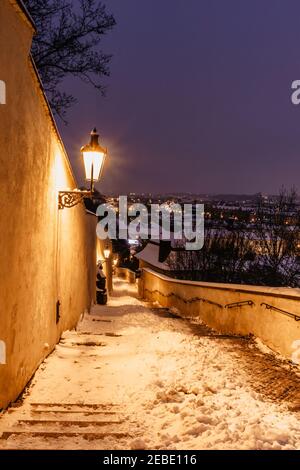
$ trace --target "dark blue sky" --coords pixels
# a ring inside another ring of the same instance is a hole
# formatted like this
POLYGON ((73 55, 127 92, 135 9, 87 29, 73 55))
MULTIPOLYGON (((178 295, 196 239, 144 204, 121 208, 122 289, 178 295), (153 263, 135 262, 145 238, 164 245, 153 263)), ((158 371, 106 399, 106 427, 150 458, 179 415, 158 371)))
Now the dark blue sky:
POLYGON ((106 99, 99 96, 96 91, 80 82, 68 82, 68 86, 80 100, 68 115, 69 125, 61 130, 78 178, 82 182, 83 168, 80 163, 79 147, 88 140, 88 132, 96 125, 110 154, 99 190, 105 192, 151 192, 188 191, 202 193, 236 193, 277 192, 281 185, 300 187, 300 107, 292 105, 290 98, 292 81, 300 78, 300 1, 295 0, 106 0, 107 9, 115 15, 117 26, 103 41, 103 49, 114 54, 106 99))

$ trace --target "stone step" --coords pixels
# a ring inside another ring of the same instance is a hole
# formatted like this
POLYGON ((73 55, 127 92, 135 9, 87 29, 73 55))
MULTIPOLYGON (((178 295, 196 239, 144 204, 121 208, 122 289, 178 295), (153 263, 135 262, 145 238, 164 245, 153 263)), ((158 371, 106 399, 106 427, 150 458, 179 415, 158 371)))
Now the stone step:
POLYGON ((17 424, 19 426, 25 425, 28 426, 38 426, 38 425, 46 427, 47 426, 55 425, 63 427, 75 426, 79 427, 96 426, 119 425, 125 422, 122 420, 84 420, 80 419, 76 420, 46 419, 18 419, 17 424))
POLYGON ((124 431, 113 431, 97 432, 93 431, 89 432, 71 431, 39 431, 12 429, 2 432, 2 435, 0 436, 0 440, 6 440, 13 437, 36 438, 40 438, 47 439, 52 438, 56 439, 63 438, 74 438, 79 437, 85 440, 99 440, 104 439, 108 437, 112 437, 117 439, 122 438, 131 438, 134 436, 128 432, 124 431))
POLYGON ((31 410, 39 411, 40 409, 45 410, 67 411, 73 411, 71 412, 77 411, 81 412, 110 411, 115 411, 120 410, 120 405, 108 403, 94 404, 89 404, 67 403, 30 403, 31 410))
POLYGON ((94 410, 92 411, 70 410, 72 411, 55 408, 45 409, 36 409, 22 410, 17 409, 13 409, 7 410, 8 414, 18 414, 29 419, 33 416, 38 417, 36 416, 43 417, 44 414, 46 418, 47 417, 55 417, 59 418, 60 417, 64 418, 68 417, 72 418, 73 417, 89 417, 96 416, 100 418, 102 416, 107 418, 109 416, 113 417, 121 413, 117 411, 94 410))
POLYGON ((30 416, 38 417, 50 417, 48 418, 57 417, 57 418, 61 417, 64 419, 69 418, 67 419, 78 418, 78 419, 86 417, 95 417, 99 418, 103 417, 106 418, 110 416, 114 417, 120 414, 118 411, 89 411, 71 410, 73 411, 65 410, 60 410, 56 408, 45 410, 41 409, 35 410, 30 410, 30 416))
POLYGON ((6 439, 6 435, 18 433, 25 434, 33 432, 36 433, 40 432, 51 433, 64 433, 83 434, 88 432, 101 433, 107 434, 112 433, 127 433, 129 428, 124 423, 114 422, 116 423, 108 422, 71 422, 49 421, 45 422, 41 421, 21 420, 2 428, 2 435, 0 434, 0 439, 6 439))
POLYGON ((24 434, 10 436, 7 440, 0 439, 0 452, 6 450, 56 450, 99 450, 124 449, 128 448, 128 443, 135 438, 125 435, 123 437, 117 436, 107 436, 95 439, 91 438, 91 439, 82 438, 80 434, 68 438, 62 435, 58 437, 32 436, 24 434))
POLYGON ((105 342, 94 340, 90 339, 85 341, 78 341, 73 340, 73 341, 68 339, 68 341, 62 341, 59 343, 60 347, 75 349, 78 349, 76 348, 81 346, 88 347, 103 347, 107 346, 107 343, 105 342))

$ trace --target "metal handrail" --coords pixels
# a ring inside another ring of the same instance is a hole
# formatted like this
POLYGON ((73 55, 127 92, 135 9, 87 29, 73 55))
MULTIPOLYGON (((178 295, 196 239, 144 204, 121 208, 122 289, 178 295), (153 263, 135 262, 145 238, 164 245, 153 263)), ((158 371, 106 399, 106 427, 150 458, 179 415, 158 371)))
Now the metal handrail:
MULTIPOLYGON (((174 297, 186 304, 190 304, 196 302, 203 302, 217 306, 220 308, 234 308, 246 306, 253 306, 256 304, 251 300, 241 301, 228 304, 224 306, 218 303, 202 297, 195 297, 190 299, 186 299, 174 293, 165 294, 158 290, 151 290, 146 288, 145 291, 151 294, 158 294, 166 298, 174 297)), ((266 309, 275 311, 282 314, 294 319, 296 321, 300 321, 300 315, 295 314, 284 310, 267 303, 263 302, 259 305, 264 306, 266 309)))
POLYGON ((225 308, 233 308, 247 306, 252 306, 256 304, 251 300, 247 300, 245 301, 241 301, 228 304, 225 305, 225 308))
POLYGON ((191 299, 185 299, 182 297, 178 295, 173 293, 165 294, 158 290, 153 291, 146 288, 145 291, 150 293, 151 294, 158 294, 166 298, 174 297, 183 302, 186 304, 190 304, 196 302, 203 302, 211 304, 220 307, 218 308, 223 308, 223 305, 205 298, 199 297, 195 297, 191 299))
POLYGON ((292 318, 296 321, 300 321, 300 316, 290 312, 284 310, 266 303, 264 301, 262 304, 261 302, 261 306, 265 306, 265 308, 269 310, 273 310, 277 312, 292 318))

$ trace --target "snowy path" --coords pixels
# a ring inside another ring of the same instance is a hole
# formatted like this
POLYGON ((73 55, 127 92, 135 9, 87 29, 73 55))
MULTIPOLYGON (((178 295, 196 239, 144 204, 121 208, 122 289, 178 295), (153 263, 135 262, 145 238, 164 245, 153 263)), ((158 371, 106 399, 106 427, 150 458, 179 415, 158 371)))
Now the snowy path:
POLYGON ((167 310, 154 307, 137 299, 135 288, 119 280, 115 282, 115 296, 110 299, 108 306, 98 306, 79 323, 77 332, 67 332, 56 349, 42 365, 19 403, 3 414, 0 420, 0 433, 4 432, 0 441, 0 448, 32 448, 131 449, 142 448, 177 449, 300 449, 300 380, 297 369, 261 352, 252 341, 240 338, 218 336, 205 327, 174 317, 167 310))

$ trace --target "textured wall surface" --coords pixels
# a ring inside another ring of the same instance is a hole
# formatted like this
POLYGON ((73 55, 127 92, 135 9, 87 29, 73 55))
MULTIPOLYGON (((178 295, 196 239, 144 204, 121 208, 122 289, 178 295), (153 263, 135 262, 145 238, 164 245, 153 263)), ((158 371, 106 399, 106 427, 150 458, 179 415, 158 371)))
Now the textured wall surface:
POLYGON ((136 283, 136 276, 135 272, 127 268, 117 267, 115 269, 115 274, 116 276, 124 279, 128 282, 133 284, 136 283))
POLYGON ((0 176, 1 198, 0 237, 1 243, 0 264, 0 339, 2 346, 2 357, 5 343, 6 365, 0 360, 0 408, 4 407, 18 396, 44 357, 51 352, 64 330, 73 328, 84 311, 90 307, 95 295, 96 235, 96 217, 86 213, 83 204, 71 209, 58 210, 58 190, 77 187, 67 157, 52 119, 29 55, 33 31, 32 27, 13 0, 0 0, 0 78, 6 85, 6 105, 0 105, 0 176), (56 324, 56 301, 60 302, 60 321, 56 324))
POLYGON ((175 280, 148 269, 144 269, 139 284, 139 294, 146 299, 157 301, 164 307, 176 307, 183 317, 198 318, 202 320, 209 326, 224 334, 230 334, 247 335, 252 334, 259 338, 272 350, 279 353, 289 360, 295 353, 295 341, 300 340, 300 322, 277 311, 266 309, 262 302, 300 316, 300 289, 259 287, 253 286, 223 284, 175 280), (244 305, 228 308, 229 303, 253 301, 252 305, 244 305))

